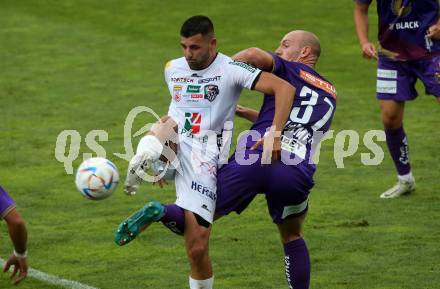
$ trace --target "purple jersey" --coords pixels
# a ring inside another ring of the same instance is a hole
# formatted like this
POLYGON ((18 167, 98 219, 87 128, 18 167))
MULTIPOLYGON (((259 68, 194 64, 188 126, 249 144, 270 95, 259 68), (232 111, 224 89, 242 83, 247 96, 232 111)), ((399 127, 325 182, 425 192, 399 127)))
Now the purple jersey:
MULTIPOLYGON (((217 177, 217 201, 216 214, 225 215, 233 211, 239 213, 243 211, 258 193, 265 193, 270 214, 274 223, 282 224, 287 216, 298 216, 304 214, 308 208, 308 195, 314 184, 313 177, 315 170, 315 165, 309 161, 312 151, 312 144, 318 144, 317 139, 313 136, 322 136, 329 128, 336 104, 336 90, 332 85, 310 67, 300 63, 286 61, 273 54, 274 66, 274 74, 287 81, 296 88, 296 93, 290 116, 285 126, 281 140, 282 156, 281 160, 268 166, 263 166, 258 162, 243 166, 238 160, 237 155, 244 153, 244 158, 248 154, 259 155, 257 159, 261 161, 262 149, 253 153, 248 149, 255 143, 247 134, 239 140, 236 153, 229 159, 229 163, 219 169, 217 177), (286 162, 282 155, 286 153, 294 162, 286 162)), ((275 98, 270 95, 265 95, 263 104, 260 110, 258 120, 251 126, 251 131, 258 131, 261 137, 272 124, 275 108, 275 98)))
MULTIPOLYGON (((329 128, 335 107, 336 103, 336 91, 332 84, 327 81, 310 67, 301 63, 287 61, 273 54, 274 64, 274 74, 287 81, 296 88, 296 92, 292 109, 289 119, 286 124, 281 140, 282 144, 282 149, 298 157, 302 160, 309 160, 311 155, 312 142, 316 142, 315 136, 322 136, 329 128)), ((272 125, 275 109, 275 98, 271 95, 265 95, 263 104, 260 110, 258 118, 251 128, 251 130, 258 131, 262 137, 267 129, 272 125)), ((250 148, 255 142, 249 136, 245 147, 250 148)), ((290 156, 290 160, 295 156, 290 156)))
POLYGON ((11 210, 15 208, 15 203, 13 200, 4 189, 0 186, 0 218, 4 218, 11 210))
MULTIPOLYGON (((428 28, 437 22, 439 15, 439 5, 438 0, 377 0, 377 10, 379 17, 379 41, 382 47, 381 55, 396 60, 409 60, 426 59, 440 54, 440 41, 430 39, 426 35, 428 28)), ((373 0, 357 0, 358 3, 370 4, 373 0)))

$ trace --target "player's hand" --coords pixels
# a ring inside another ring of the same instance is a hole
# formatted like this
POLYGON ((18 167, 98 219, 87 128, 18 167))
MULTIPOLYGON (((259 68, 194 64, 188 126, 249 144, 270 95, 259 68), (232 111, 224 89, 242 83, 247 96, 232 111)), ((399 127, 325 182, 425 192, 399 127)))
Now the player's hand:
POLYGON ((263 152, 261 162, 263 164, 270 164, 280 159, 281 157, 281 133, 271 128, 269 132, 262 138, 257 141, 251 148, 251 150, 254 150, 263 145, 263 152))
POLYGON ((252 122, 255 122, 258 118, 259 114, 257 111, 247 107, 239 105, 237 105, 235 111, 236 115, 240 117, 248 120, 252 122))
POLYGON ((5 264, 2 272, 6 272, 11 268, 9 267, 13 266, 13 271, 10 277, 13 281, 14 285, 18 284, 20 282, 27 277, 28 269, 27 259, 26 257, 22 258, 18 258, 13 253, 8 259, 5 264))
POLYGON ((378 59, 377 52, 376 48, 375 48, 374 44, 370 43, 371 42, 367 42, 361 45, 362 53, 363 57, 367 59, 378 59))
POLYGON ((247 109, 246 107, 239 105, 237 105, 236 108, 235 112, 237 116, 242 117, 244 117, 245 112, 246 114, 247 109))
POLYGON ((432 39, 436 39, 436 40, 440 39, 440 24, 435 24, 431 26, 430 26, 427 31, 427 36, 432 39))

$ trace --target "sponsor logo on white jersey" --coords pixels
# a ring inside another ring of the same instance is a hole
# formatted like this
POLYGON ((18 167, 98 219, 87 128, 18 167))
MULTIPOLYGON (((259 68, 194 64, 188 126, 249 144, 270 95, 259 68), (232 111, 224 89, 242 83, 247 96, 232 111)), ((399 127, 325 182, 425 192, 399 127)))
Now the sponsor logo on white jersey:
POLYGON ((191 188, 193 190, 199 193, 204 196, 205 196, 214 201, 216 201, 217 197, 216 193, 212 189, 202 185, 195 181, 192 181, 191 188))
POLYGON ((177 102, 178 102, 181 100, 182 94, 181 96, 182 90, 182 86, 180 85, 174 85, 173 88, 173 99, 177 102))
POLYGON ((171 82, 178 83, 193 83, 194 81, 195 80, 189 77, 171 77, 171 82))
POLYGON ((198 112, 185 112, 185 122, 183 127, 181 133, 187 133, 191 135, 198 134, 200 131, 202 120, 202 114, 198 112))
POLYGON ((198 82, 199 84, 203 84, 215 81, 219 81, 221 80, 221 76, 219 75, 220 76, 216 76, 209 78, 202 79, 198 80, 198 82))
POLYGON ((219 89, 217 85, 215 85, 209 84, 204 87, 204 98, 210 101, 211 102, 213 102, 219 93, 219 89))

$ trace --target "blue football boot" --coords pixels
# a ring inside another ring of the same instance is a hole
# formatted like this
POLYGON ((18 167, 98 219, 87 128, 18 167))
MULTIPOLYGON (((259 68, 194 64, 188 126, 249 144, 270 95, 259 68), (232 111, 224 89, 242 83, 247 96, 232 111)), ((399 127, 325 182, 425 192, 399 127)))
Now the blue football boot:
POLYGON ((121 223, 118 227, 115 233, 115 243, 120 246, 124 245, 135 239, 140 233, 143 227, 159 220, 164 216, 165 212, 165 207, 160 203, 156 201, 153 201, 148 203, 142 208, 121 223))

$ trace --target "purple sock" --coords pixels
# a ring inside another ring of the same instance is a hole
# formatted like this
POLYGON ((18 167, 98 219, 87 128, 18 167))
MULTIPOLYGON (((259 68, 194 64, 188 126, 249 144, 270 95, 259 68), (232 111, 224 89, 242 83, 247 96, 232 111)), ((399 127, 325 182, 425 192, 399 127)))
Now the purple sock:
POLYGON ((409 155, 409 149, 406 135, 403 127, 396 129, 385 129, 386 139, 387 144, 392 158, 396 168, 399 175, 405 175, 409 173, 411 169, 410 170, 409 155))
POLYGON ((310 262, 308 250, 305 241, 302 239, 298 239, 284 244, 285 260, 285 272, 288 284, 290 289, 308 289, 310 281, 310 262))
POLYGON ((185 223, 185 219, 184 210, 175 204, 164 204, 165 210, 165 215, 162 217, 160 221, 168 228, 173 232, 179 235, 183 235, 184 233, 185 223))

